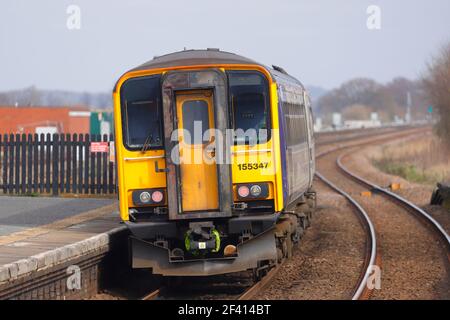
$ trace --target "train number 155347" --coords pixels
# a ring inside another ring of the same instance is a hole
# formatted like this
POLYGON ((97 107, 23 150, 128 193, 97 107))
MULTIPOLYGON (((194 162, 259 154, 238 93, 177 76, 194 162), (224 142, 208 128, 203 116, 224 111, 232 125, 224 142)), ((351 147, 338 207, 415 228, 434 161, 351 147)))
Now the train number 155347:
POLYGON ((238 164, 239 171, 240 170, 252 170, 263 169, 268 167, 268 162, 262 162, 260 163, 248 163, 238 164))

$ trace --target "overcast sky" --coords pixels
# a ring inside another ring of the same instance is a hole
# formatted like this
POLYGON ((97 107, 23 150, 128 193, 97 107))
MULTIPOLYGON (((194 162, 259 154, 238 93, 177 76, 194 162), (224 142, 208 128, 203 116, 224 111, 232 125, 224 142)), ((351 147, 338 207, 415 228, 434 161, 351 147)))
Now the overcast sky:
POLYGON ((39 88, 97 92, 111 90, 118 77, 126 70, 159 55, 188 48, 216 47, 243 55, 268 65, 278 64, 306 84, 332 88, 353 77, 359 76, 370 77, 385 83, 397 75, 412 78, 419 76, 427 59, 445 42, 450 40, 450 0, 308 0, 225 0, 128 0, 124 1, 104 0, 2 0, 0 6, 0 91, 35 85, 39 88), (369 30, 366 25, 368 6, 375 4, 381 8, 381 30, 369 30), (69 30, 66 25, 69 15, 65 12, 70 4, 78 5, 81 10, 81 29, 69 30))

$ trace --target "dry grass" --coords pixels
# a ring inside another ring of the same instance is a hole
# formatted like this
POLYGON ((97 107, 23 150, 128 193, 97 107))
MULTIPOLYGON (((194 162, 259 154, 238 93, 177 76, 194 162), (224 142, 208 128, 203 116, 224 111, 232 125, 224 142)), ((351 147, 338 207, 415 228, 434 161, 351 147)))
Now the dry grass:
POLYGON ((429 134, 422 137, 400 142, 394 143, 380 147, 378 151, 371 155, 372 160, 375 166, 387 173, 400 176, 410 181, 427 184, 436 184, 437 182, 450 180, 450 150, 434 135, 429 134))

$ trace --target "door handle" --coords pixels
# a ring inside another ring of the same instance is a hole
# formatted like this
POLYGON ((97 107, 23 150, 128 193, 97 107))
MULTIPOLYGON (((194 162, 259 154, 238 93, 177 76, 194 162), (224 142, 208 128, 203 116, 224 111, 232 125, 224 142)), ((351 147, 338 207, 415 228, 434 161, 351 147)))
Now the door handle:
POLYGON ((165 173, 169 172, 169 168, 161 168, 161 170, 158 166, 158 161, 155 161, 155 172, 158 173, 167 172, 165 173))

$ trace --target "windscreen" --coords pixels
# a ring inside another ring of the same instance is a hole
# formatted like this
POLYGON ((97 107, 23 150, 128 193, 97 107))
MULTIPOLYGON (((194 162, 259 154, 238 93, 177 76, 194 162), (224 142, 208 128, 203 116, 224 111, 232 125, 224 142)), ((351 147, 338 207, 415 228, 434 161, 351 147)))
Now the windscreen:
POLYGON ((126 147, 131 150, 142 149, 162 148, 162 115, 160 77, 158 76, 136 78, 128 80, 121 86, 121 102, 122 114, 123 140, 126 147))
POLYGON ((270 125, 270 117, 268 113, 269 108, 268 95, 268 85, 264 76, 258 72, 250 71, 228 71, 229 87, 229 93, 230 97, 232 126, 235 131, 235 143, 262 143, 268 140, 270 125))

